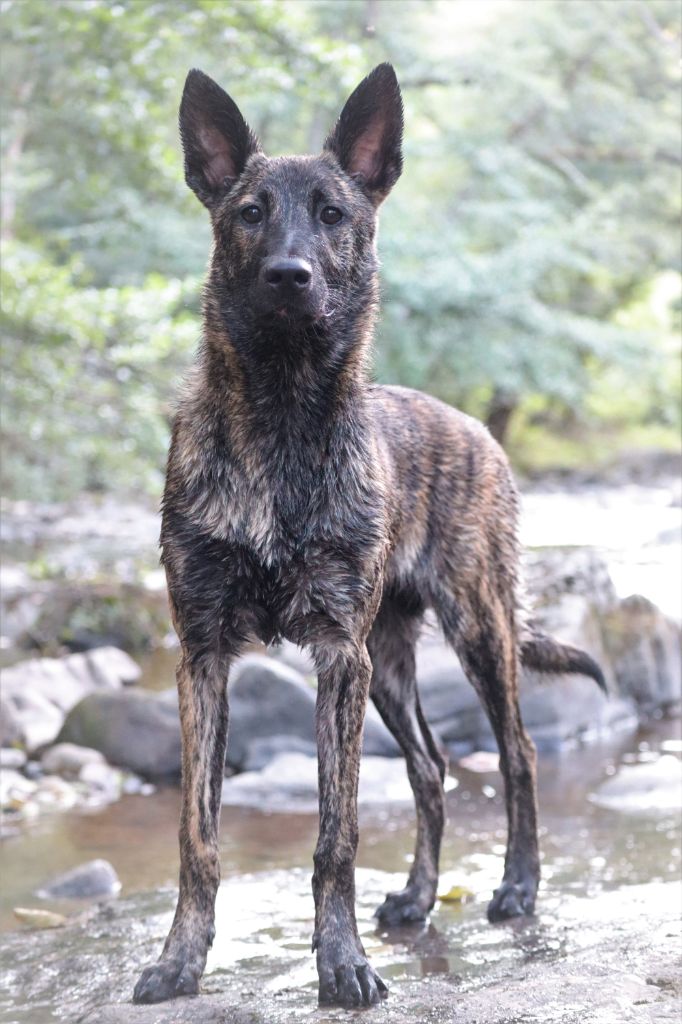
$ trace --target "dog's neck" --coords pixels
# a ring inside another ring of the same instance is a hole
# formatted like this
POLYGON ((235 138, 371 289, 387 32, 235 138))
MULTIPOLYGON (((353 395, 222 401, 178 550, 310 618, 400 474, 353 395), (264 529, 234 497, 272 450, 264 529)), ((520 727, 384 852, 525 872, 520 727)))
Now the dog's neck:
POLYGON ((326 448, 337 427, 361 426, 365 418, 365 398, 368 380, 368 357, 376 305, 374 293, 361 309, 349 311, 317 324, 302 326, 283 320, 265 325, 250 322, 237 312, 234 316, 207 300, 204 312, 204 331, 200 357, 200 374, 210 394, 213 406, 219 408, 231 439, 240 449, 253 444, 273 453, 293 446, 314 452, 326 448))

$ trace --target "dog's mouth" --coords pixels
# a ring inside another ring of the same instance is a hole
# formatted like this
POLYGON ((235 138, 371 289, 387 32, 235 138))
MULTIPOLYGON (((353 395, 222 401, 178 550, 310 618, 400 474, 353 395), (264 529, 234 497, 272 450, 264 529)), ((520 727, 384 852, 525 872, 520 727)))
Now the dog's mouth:
POLYGON ((325 317, 325 308, 324 304, 309 299, 305 300, 293 298, 284 301, 280 300, 260 310, 260 320, 276 324, 310 324, 318 322, 325 317))

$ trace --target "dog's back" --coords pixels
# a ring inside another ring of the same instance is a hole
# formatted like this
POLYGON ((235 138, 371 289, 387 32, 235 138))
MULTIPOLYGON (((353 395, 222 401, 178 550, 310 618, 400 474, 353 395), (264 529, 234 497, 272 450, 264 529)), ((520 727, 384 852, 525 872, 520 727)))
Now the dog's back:
POLYGON ((395 551, 387 566, 387 579, 412 578, 418 586, 426 588, 424 597, 452 577, 468 588, 473 577, 498 560, 508 567, 516 562, 517 497, 507 458, 481 422, 423 393, 405 387, 371 387, 369 397, 375 412, 374 421, 390 467, 398 532, 395 551))

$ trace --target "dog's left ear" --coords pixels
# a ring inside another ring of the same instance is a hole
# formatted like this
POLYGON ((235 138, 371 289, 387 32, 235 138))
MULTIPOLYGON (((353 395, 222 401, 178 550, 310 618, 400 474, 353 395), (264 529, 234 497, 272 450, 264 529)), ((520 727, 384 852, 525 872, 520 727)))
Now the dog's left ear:
POLYGON ((346 103, 336 125, 324 144, 324 149, 333 153, 346 173, 356 180, 376 207, 381 203, 400 176, 402 168, 403 105, 400 90, 394 69, 389 63, 383 63, 374 69, 353 92, 346 103))

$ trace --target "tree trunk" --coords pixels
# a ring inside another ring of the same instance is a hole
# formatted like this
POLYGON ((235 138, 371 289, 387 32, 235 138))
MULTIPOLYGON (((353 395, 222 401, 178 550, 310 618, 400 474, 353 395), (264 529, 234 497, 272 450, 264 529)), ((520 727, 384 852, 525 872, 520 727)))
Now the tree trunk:
POLYGON ((2 170, 3 187, 0 193, 0 237, 4 240, 12 239, 17 202, 17 189, 16 182, 29 124, 29 114, 28 105, 35 83, 27 79, 19 87, 17 93, 17 105, 11 115, 9 131, 10 141, 4 156, 2 170))
POLYGON ((504 448, 511 419, 518 406, 519 399, 516 394, 498 387, 494 391, 488 406, 485 422, 492 436, 504 448))

